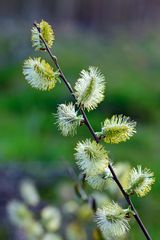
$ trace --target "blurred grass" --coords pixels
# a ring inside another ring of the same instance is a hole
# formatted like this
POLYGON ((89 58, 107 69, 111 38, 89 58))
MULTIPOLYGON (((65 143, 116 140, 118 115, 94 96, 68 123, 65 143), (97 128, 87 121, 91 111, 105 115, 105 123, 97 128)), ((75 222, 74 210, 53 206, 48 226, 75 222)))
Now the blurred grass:
MULTIPOLYGON (((159 202, 159 180, 160 174, 159 170, 160 166, 159 157, 159 137, 160 131, 159 124, 160 110, 159 112, 160 88, 160 50, 159 46, 160 34, 154 32, 145 37, 133 39, 127 35, 120 38, 104 40, 93 36, 76 36, 73 38, 66 37, 56 43, 55 51, 60 60, 64 72, 73 85, 81 69, 93 65, 99 66, 102 71, 106 76, 107 81, 106 94, 106 99, 96 111, 88 114, 91 122, 97 132, 105 117, 120 113, 130 116, 138 122, 137 130, 137 134, 131 141, 117 145, 107 145, 106 147, 110 152, 113 161, 129 161, 132 165, 141 164, 152 169, 155 173, 157 182, 153 188, 152 192, 145 200, 135 199, 135 202, 143 218, 154 239, 158 239, 159 230, 158 217, 160 213, 159 202)), ((22 75, 22 55, 18 61, 9 61, 11 53, 7 51, 8 47, 10 43, 9 39, 1 39, 0 49, 3 55, 8 54, 5 59, 3 66, 0 70, 1 99, 0 104, 1 108, 0 127, 0 161, 38 161, 53 162, 53 168, 55 163, 63 164, 63 159, 74 163, 73 154, 75 145, 80 135, 80 139, 90 136, 84 127, 78 130, 78 136, 67 138, 61 136, 56 127, 54 118, 52 113, 56 113, 56 107, 58 103, 65 102, 71 99, 62 82, 51 92, 39 92, 29 87, 22 75)), ((132 239, 143 239, 135 224, 133 228, 132 239)), ((24 53, 24 57, 28 57, 28 53, 35 55, 30 49, 24 53)))

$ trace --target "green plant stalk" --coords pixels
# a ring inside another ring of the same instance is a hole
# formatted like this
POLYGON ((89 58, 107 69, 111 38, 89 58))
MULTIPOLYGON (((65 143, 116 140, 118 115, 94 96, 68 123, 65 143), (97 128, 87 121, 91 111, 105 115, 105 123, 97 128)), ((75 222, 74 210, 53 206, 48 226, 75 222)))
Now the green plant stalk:
MULTIPOLYGON (((108 167, 109 168, 114 180, 118 186, 120 190, 127 202, 131 209, 134 213, 134 217, 139 225, 143 233, 147 240, 152 240, 152 239, 146 228, 143 223, 132 201, 130 197, 121 184, 111 164, 109 164, 108 167)), ((75 101, 76 102, 77 102, 76 95, 75 97, 74 91, 71 85, 68 81, 63 73, 59 64, 58 61, 57 57, 53 55, 47 44, 44 39, 42 35, 39 27, 38 27, 35 22, 34 25, 37 29, 39 31, 40 37, 44 44, 46 48, 46 50, 49 54, 51 58, 56 66, 58 70, 60 75, 59 75, 67 87, 69 91, 73 97, 75 101)), ((96 142, 99 143, 101 139, 98 137, 89 121, 87 116, 83 108, 83 106, 80 106, 80 109, 84 119, 84 123, 88 128, 91 134, 96 142)))

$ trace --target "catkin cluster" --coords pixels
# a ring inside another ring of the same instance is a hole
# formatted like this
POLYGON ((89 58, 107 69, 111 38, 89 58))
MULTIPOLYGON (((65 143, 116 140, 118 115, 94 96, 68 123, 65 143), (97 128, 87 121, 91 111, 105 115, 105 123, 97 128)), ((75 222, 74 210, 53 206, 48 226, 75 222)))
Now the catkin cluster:
MULTIPOLYGON (((129 140, 136 132, 136 122, 132 120, 128 117, 123 115, 114 115, 110 118, 107 117, 101 125, 100 130, 96 134, 98 141, 89 139, 78 142, 75 148, 75 158, 77 165, 82 173, 83 173, 88 184, 94 189, 104 191, 107 187, 107 182, 113 178, 108 168, 109 165, 113 165, 108 152, 104 144, 118 144, 129 140), (104 142, 103 146, 99 141, 104 142)), ((64 136, 72 136, 77 133, 77 129, 86 122, 83 115, 81 109, 89 111, 96 109, 103 100, 105 95, 106 82, 104 76, 97 67, 92 66, 87 69, 81 71, 74 87, 74 95, 75 101, 61 104, 57 107, 56 120, 59 129, 64 136)), ((118 203, 112 202, 110 204, 106 203, 103 207, 97 209, 95 216, 95 220, 103 235, 104 239, 119 239, 124 236, 129 230, 129 219, 135 214, 129 208, 123 209, 118 203)), ((31 86, 40 90, 52 90, 56 85, 60 76, 60 70, 55 70, 44 60, 40 58, 30 58, 24 62, 23 71, 25 78, 31 86)), ((137 166, 139 167, 131 169, 128 175, 127 183, 123 187, 128 195, 136 194, 139 197, 143 197, 151 190, 151 186, 154 182, 154 175, 150 170, 146 169, 143 170, 141 166, 137 166)), ((35 50, 47 50, 46 46, 50 49, 55 39, 54 31, 48 23, 42 20, 43 21, 32 28, 32 44, 35 50)))

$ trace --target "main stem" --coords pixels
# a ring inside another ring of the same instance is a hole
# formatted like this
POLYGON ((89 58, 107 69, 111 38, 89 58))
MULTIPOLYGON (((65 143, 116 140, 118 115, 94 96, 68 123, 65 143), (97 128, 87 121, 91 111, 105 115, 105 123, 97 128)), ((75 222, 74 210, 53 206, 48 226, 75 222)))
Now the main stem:
MULTIPOLYGON (((147 240, 152 240, 152 239, 142 221, 130 197, 126 192, 120 182, 114 170, 111 165, 112 164, 109 164, 109 168, 114 180, 118 186, 121 192, 129 205, 131 209, 134 213, 134 216, 141 229, 145 236, 147 240)), ((75 101, 77 100, 73 89, 71 85, 66 78, 61 69, 56 56, 53 55, 47 44, 41 34, 40 28, 36 25, 38 24, 34 24, 35 28, 36 27, 40 34, 40 37, 44 44, 46 48, 46 50, 49 54, 51 58, 56 66, 60 74, 60 76, 63 81, 67 87, 73 97, 75 101)), ((96 134, 90 123, 86 114, 83 108, 83 106, 80 106, 80 109, 83 116, 85 125, 87 126, 91 134, 97 143, 101 142, 100 141, 100 139, 96 134)))

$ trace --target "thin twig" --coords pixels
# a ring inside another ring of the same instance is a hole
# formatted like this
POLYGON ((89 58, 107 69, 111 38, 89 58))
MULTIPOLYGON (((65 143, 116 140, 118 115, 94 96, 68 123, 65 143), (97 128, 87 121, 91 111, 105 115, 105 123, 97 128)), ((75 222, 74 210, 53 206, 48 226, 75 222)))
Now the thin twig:
MULTIPOLYGON (((130 197, 125 191, 118 178, 114 170, 111 165, 112 164, 109 164, 109 168, 114 180, 118 186, 121 192, 129 205, 131 209, 134 213, 134 216, 141 229, 145 236, 147 240, 152 240, 152 239, 142 221, 132 201, 130 197)), ((56 56, 54 56, 48 46, 41 33, 40 29, 35 22, 34 25, 36 27, 40 34, 40 37, 46 48, 46 50, 49 54, 54 63, 59 71, 60 75, 61 78, 67 87, 69 91, 73 97, 75 101, 76 102, 77 102, 76 95, 75 97, 74 91, 71 85, 68 81, 63 73, 59 64, 56 56)), ((89 121, 85 112, 82 105, 81 107, 80 105, 80 109, 83 116, 85 125, 87 126, 91 134, 97 143, 99 143, 101 139, 97 136, 92 126, 89 121)))
POLYGON ((75 191, 78 197, 85 202, 87 202, 91 208, 94 213, 97 211, 97 204, 95 198, 93 196, 89 196, 85 190, 83 186, 84 184, 84 180, 85 176, 84 175, 80 175, 79 178, 73 168, 69 167, 67 167, 67 171, 71 177, 75 182, 75 191))

